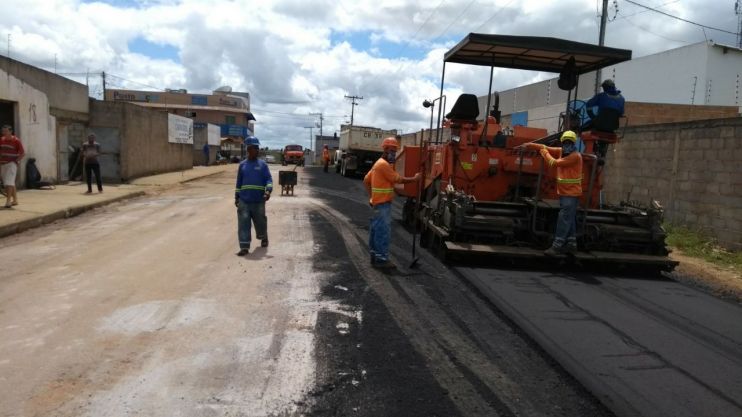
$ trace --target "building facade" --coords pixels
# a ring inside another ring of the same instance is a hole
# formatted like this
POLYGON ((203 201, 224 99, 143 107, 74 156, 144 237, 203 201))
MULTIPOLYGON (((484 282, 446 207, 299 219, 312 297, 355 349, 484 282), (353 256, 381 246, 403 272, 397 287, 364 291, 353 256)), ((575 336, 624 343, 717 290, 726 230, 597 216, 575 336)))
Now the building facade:
POLYGON ((19 172, 17 186, 25 187, 25 163, 33 157, 44 181, 56 183, 67 181, 70 167, 70 147, 80 146, 85 137, 85 132, 89 119, 89 105, 88 88, 84 85, 44 70, 4 56, 0 56, 0 124, 12 125, 15 133, 21 140, 27 153, 19 172))
POLYGON ((189 93, 185 90, 147 91, 111 89, 105 91, 105 101, 128 102, 153 109, 165 111, 192 119, 194 123, 194 129, 206 128, 208 124, 219 125, 222 138, 228 138, 234 141, 240 141, 253 134, 255 118, 250 109, 249 93, 232 93, 230 87, 223 87, 210 94, 197 94, 189 93))

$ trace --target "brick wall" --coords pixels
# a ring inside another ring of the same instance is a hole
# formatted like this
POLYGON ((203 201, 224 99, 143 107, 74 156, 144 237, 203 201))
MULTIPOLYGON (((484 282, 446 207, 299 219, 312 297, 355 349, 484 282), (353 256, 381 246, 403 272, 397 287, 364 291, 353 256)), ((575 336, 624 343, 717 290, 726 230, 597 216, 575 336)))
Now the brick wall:
POLYGON ((645 103, 637 102, 626 102, 625 109, 625 113, 629 125, 633 126, 666 123, 672 123, 699 120, 731 118, 738 116, 740 111, 738 107, 732 106, 687 105, 677 104, 645 103))
POLYGON ((742 117, 724 119, 630 127, 626 129, 625 135, 621 142, 613 147, 608 156, 604 188, 608 202, 615 203, 626 198, 631 192, 631 199, 646 203, 653 199, 658 199, 665 208, 665 218, 670 222, 701 230, 716 238, 722 245, 735 250, 742 250, 742 117))

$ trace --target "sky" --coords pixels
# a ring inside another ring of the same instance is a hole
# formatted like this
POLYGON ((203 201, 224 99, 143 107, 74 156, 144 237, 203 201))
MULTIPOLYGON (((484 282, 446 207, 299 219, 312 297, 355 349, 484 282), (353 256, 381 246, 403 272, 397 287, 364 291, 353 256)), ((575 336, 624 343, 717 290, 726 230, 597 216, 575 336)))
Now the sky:
MULTIPOLYGON (((547 36, 598 44, 601 0, 371 0, 240 0, 1 0, 3 20, 0 33, 0 54, 64 75, 89 85, 91 97, 101 97, 100 72, 106 71, 108 87, 145 90, 184 89, 194 93, 209 93, 222 85, 251 95, 251 109, 256 118, 255 133, 263 145, 276 148, 289 143, 309 144, 310 133, 319 135, 320 118, 309 113, 323 113, 322 131, 325 136, 339 131, 341 123, 349 123, 353 107, 353 124, 411 132, 428 127, 430 113, 421 102, 439 97, 443 54, 471 32, 510 35, 547 36), (346 96, 363 97, 354 108, 346 96)), ((630 50, 639 57, 707 40, 735 46, 736 35, 706 28, 644 9, 626 0, 610 0, 605 45, 630 50)), ((692 22, 736 33, 735 0, 634 0, 639 3, 692 22)), ((460 93, 487 94, 490 69, 452 64, 447 65, 444 93, 450 107, 460 93)), ((495 70, 493 90, 504 90, 555 76, 527 71, 495 70)))

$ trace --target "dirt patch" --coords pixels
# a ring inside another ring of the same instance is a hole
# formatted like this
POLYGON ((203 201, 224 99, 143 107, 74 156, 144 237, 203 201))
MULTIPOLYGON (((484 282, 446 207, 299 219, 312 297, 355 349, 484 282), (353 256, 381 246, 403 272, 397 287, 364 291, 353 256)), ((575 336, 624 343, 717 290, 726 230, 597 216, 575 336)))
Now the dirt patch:
POLYGON ((673 260, 681 262, 670 275, 675 280, 703 288, 716 296, 733 300, 737 302, 742 302, 742 276, 731 270, 724 269, 698 258, 686 256, 682 252, 676 248, 670 256, 673 260))

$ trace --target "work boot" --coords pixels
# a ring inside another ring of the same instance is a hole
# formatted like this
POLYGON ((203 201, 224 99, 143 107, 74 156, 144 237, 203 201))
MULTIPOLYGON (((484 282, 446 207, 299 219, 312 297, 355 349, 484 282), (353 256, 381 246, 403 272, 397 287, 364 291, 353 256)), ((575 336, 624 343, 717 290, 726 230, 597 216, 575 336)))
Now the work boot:
POLYGON ((235 254, 238 256, 244 256, 248 254, 249 254, 249 248, 242 248, 235 254))
POLYGON ((383 261, 377 261, 372 263, 372 266, 375 268, 387 270, 391 269, 395 269, 396 267, 391 261, 387 260, 383 261))
POLYGON ((269 243, 268 239, 266 238, 261 240, 261 247, 268 247, 269 243))
POLYGON ((565 252, 565 248, 563 247, 558 247, 552 246, 543 252, 547 256, 554 257, 563 255, 565 252))
POLYGON ((565 247, 566 248, 566 252, 570 253, 574 253, 577 252, 578 249, 576 241, 568 241, 565 247))

